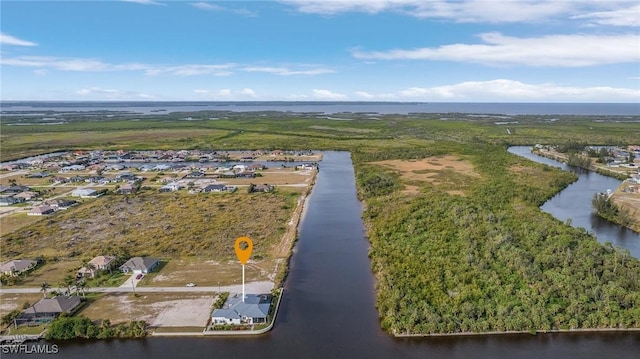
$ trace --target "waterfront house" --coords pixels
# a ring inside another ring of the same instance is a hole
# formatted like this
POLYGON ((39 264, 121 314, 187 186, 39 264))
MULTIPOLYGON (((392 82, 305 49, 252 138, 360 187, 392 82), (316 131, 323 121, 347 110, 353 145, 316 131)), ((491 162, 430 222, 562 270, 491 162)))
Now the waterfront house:
POLYGON ((45 298, 41 299, 32 306, 24 310, 15 320, 15 325, 24 324, 32 324, 49 322, 60 316, 62 313, 71 314, 79 308, 82 300, 77 296, 57 296, 53 298, 45 298))
POLYGON ((157 258, 147 257, 133 257, 123 264, 119 269, 122 273, 145 274, 151 272, 158 266, 160 262, 157 258))
POLYGON ((33 268, 37 265, 37 261, 33 260, 23 259, 15 259, 17 260, 12 260, 5 263, 0 266, 0 272, 5 275, 16 276, 33 268))
POLYGON ((272 298, 271 294, 246 294, 243 302, 242 298, 242 294, 235 294, 234 296, 230 296, 224 304, 223 308, 214 310, 212 314, 212 324, 251 324, 266 323, 272 298))

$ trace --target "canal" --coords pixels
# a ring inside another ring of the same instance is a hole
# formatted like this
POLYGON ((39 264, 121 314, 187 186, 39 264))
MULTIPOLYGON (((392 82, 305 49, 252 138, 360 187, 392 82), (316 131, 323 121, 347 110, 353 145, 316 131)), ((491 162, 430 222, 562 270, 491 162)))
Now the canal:
POLYGON ((569 166, 561 162, 550 159, 531 153, 531 146, 514 146, 509 148, 509 152, 537 162, 546 164, 573 172, 578 176, 578 180, 566 188, 544 204, 541 209, 564 222, 570 222, 573 227, 581 227, 594 234, 601 243, 610 242, 614 245, 628 250, 633 257, 640 258, 640 234, 624 227, 600 218, 592 210, 591 201, 595 193, 605 192, 609 189, 615 191, 622 181, 580 168, 569 166))
MULTIPOLYGON (((369 246, 361 219, 362 205, 357 199, 352 162, 348 152, 326 152, 304 216, 299 228, 300 234, 292 259, 284 297, 274 330, 265 335, 253 337, 217 338, 149 338, 141 340, 77 341, 59 343, 59 358, 329 358, 546 358, 636 358, 640 345, 640 333, 585 333, 534 335, 509 335, 397 339, 381 331, 375 306, 374 280, 367 253, 369 246)), ((25 354, 20 357, 31 358, 35 356, 25 354)))

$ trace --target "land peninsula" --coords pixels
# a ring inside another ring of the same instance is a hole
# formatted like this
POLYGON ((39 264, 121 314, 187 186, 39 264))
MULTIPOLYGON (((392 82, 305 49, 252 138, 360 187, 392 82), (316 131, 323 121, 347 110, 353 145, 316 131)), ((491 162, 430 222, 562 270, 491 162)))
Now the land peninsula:
MULTIPOLYGON (((341 121, 329 119, 320 114, 197 112, 130 119, 71 116, 57 126, 42 126, 29 117, 29 124, 17 126, 19 116, 2 123, 2 161, 33 155, 61 151, 101 151, 196 150, 200 151, 265 150, 350 150, 354 163, 359 196, 365 204, 364 220, 371 245, 370 255, 377 282, 377 305, 383 329, 396 335, 599 329, 603 330, 640 328, 640 262, 627 251, 602 244, 584 230, 573 228, 540 211, 538 206, 575 180, 575 175, 514 156, 505 151, 508 146, 561 143, 579 137, 594 145, 629 145, 640 137, 640 118, 592 116, 511 116, 505 125, 504 115, 429 114, 391 115, 348 113, 336 115, 341 121), (182 121, 187 116, 198 121, 182 121)), ((173 258, 145 284, 161 279, 171 264, 177 272, 190 265, 184 257, 215 250, 213 242, 202 246, 186 237, 202 239, 211 227, 233 228, 236 221, 270 211, 264 222, 281 224, 253 227, 248 219, 244 230, 250 228, 268 238, 279 238, 300 194, 281 191, 269 195, 269 210, 263 200, 248 194, 246 203, 227 193, 210 201, 186 195, 148 193, 144 191, 125 197, 106 196, 99 200, 102 205, 81 204, 91 210, 82 221, 88 224, 110 207, 121 231, 113 236, 95 241, 94 246, 113 245, 133 249, 143 245, 145 254, 160 253, 173 258), (149 215, 149 222, 165 226, 156 230, 159 237, 148 242, 134 224, 138 215, 149 215), (228 213, 217 226, 208 226, 207 207, 228 213), (126 213, 122 206, 128 200, 136 208, 135 213, 126 213), (181 243, 177 248, 167 243, 175 238, 181 243)), ((75 231, 60 225, 68 222, 60 213, 2 234, 3 260, 24 255, 56 256, 59 261, 81 261, 85 250, 43 245, 68 243, 75 231), (53 226, 59 235, 40 239, 53 226)), ((180 286, 191 276, 184 272, 179 277, 180 286)), ((260 248, 267 257, 269 245, 260 248)))

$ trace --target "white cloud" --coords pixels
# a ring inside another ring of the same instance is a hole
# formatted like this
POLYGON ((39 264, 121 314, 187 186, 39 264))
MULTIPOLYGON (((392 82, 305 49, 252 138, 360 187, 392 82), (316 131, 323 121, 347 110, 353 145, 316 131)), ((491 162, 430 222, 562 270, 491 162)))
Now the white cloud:
POLYGON ((196 3, 191 3, 192 6, 199 9, 203 10, 214 11, 222 11, 225 9, 224 8, 218 5, 206 2, 198 2, 196 3))
MULTIPOLYGON (((498 79, 487 81, 468 81, 450 85, 431 87, 412 87, 398 92, 397 98, 401 100, 432 101, 478 101, 483 102, 488 101, 503 102, 521 101, 526 102, 530 101, 549 102, 582 102, 586 101, 607 102, 633 101, 640 98, 640 89, 616 88, 604 86, 590 87, 584 87, 564 86, 551 83, 529 84, 518 81, 506 79, 498 79)), ((378 99, 382 97, 373 95, 373 99, 378 99)))
POLYGON ((601 25, 624 26, 640 26, 640 4, 638 5, 605 11, 599 11, 573 16, 572 19, 588 19, 592 20, 592 23, 601 25))
POLYGON ((0 33, 0 45, 7 45, 22 46, 26 46, 30 47, 33 46, 37 46, 37 43, 20 39, 4 33, 0 33))
POLYGON ((158 2, 151 0, 120 0, 123 2, 128 2, 140 4, 145 5, 166 5, 166 4, 158 2))
POLYGON ((457 22, 481 22, 504 23, 529 22, 545 20, 551 17, 568 13, 572 9, 582 4, 578 2, 550 0, 503 0, 499 1, 493 0, 469 0, 465 1, 429 0, 341 0, 337 1, 315 0, 284 0, 280 2, 296 7, 298 11, 305 13, 311 13, 327 15, 333 15, 346 12, 361 12, 373 14, 389 11, 401 13, 420 18, 445 19, 457 22))
POLYGON ((145 93, 141 93, 130 91, 125 91, 110 89, 106 89, 99 87, 88 87, 75 91, 75 94, 82 96, 84 100, 124 100, 147 99, 154 99, 157 97, 145 93))
POLYGON ((492 65, 516 65, 539 66, 574 67, 608 64, 636 62, 640 61, 640 36, 636 34, 616 35, 552 35, 540 37, 524 38, 505 36, 499 33, 486 33, 479 35, 484 44, 455 44, 441 46, 437 48, 397 49, 386 51, 377 51, 367 52, 356 49, 351 52, 355 58, 366 59, 395 60, 437 60, 478 63, 492 65))
POLYGON ((192 90, 200 99, 213 100, 219 99, 230 100, 244 100, 257 98, 256 92, 250 88, 244 88, 238 91, 237 91, 228 88, 215 91, 217 90, 197 89, 192 90))
POLYGON ((328 90, 322 89, 313 89, 313 97, 317 99, 324 100, 343 100, 347 98, 347 96, 343 94, 333 92, 328 90))
POLYGON ((172 75, 185 76, 205 75, 226 76, 232 74, 231 69, 237 65, 233 64, 191 64, 171 66, 166 66, 137 63, 111 64, 97 59, 81 58, 64 58, 40 56, 24 56, 13 58, 0 58, 0 64, 4 65, 26 67, 34 67, 38 68, 65 71, 90 72, 125 71, 142 71, 148 75, 157 75, 167 73, 172 75))
POLYGON ((224 12, 230 12, 239 15, 243 16, 252 17, 256 16, 256 13, 250 10, 243 8, 235 8, 223 7, 219 5, 206 2, 199 2, 195 3, 191 3, 192 6, 198 9, 207 11, 224 12))
POLYGON ((252 66, 243 68, 243 70, 249 72, 261 72, 279 75, 285 76, 298 75, 316 75, 323 74, 334 73, 334 71, 329 69, 323 68, 308 68, 304 67, 299 69, 294 70, 286 67, 268 67, 252 66))
POLYGON ((256 95, 255 91, 249 88, 245 88, 241 90, 240 93, 241 94, 251 97, 256 97, 256 95))

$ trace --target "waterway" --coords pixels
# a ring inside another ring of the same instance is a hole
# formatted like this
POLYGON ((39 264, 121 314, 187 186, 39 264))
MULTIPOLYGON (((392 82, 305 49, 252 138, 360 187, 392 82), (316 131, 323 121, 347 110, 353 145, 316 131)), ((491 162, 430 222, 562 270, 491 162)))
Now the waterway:
MULTIPOLYGON (((285 292, 274 330, 264 336, 224 338, 150 338, 139 340, 81 341, 59 343, 59 358, 329 358, 517 358, 521 359, 536 358, 614 358, 619 359, 636 358, 640 347, 640 333, 583 333, 535 335, 528 334, 462 337, 394 338, 381 330, 375 305, 374 279, 367 254, 369 246, 361 220, 362 206, 356 196, 354 173, 349 152, 325 152, 320 171, 299 228, 300 234, 292 259, 285 292)), ((17 357, 34 358, 32 354, 25 354, 17 357)))
POLYGON ((509 152, 537 162, 546 164, 576 173, 578 176, 578 180, 559 193, 543 205, 540 209, 551 214, 556 218, 564 222, 568 222, 573 226, 577 228, 581 227, 594 234, 601 243, 611 242, 615 246, 627 249, 633 257, 640 258, 640 234, 601 218, 592 211, 591 201, 595 193, 605 192, 609 189, 615 191, 623 181, 580 168, 569 166, 561 162, 550 159, 531 153, 531 146, 514 146, 509 148, 509 152))

